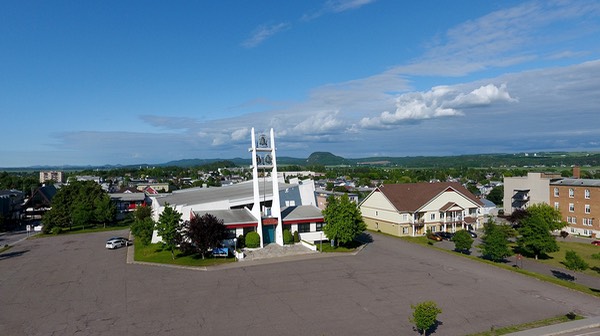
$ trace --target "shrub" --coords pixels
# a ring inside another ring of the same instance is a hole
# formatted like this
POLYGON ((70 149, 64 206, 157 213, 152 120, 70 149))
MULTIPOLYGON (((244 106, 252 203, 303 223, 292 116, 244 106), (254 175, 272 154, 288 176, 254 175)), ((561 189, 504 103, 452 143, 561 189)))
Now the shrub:
POLYGON ((245 246, 245 237, 243 235, 239 235, 237 239, 237 248, 244 248, 245 246))
POLYGON ((246 235, 245 239, 245 243, 247 247, 252 248, 256 248, 260 246, 260 237, 258 233, 256 232, 250 232, 246 235))
POLYGON ((62 228, 60 227, 54 227, 51 229, 51 233, 55 235, 57 235, 61 233, 62 232, 62 228))
POLYGON ((300 238, 299 233, 298 231, 295 231, 293 235, 293 237, 294 243, 298 243, 300 242, 300 238))
POLYGON ((284 229, 283 232, 283 238, 284 244, 292 244, 293 242, 293 237, 291 233, 288 229, 284 229))

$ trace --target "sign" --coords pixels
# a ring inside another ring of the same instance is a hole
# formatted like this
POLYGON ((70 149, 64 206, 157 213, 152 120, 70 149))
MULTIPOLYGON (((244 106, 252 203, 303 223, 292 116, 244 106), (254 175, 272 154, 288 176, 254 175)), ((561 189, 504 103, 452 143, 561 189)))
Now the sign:
POLYGON ((276 218, 263 218, 262 221, 263 224, 266 225, 274 225, 278 224, 278 219, 276 218))

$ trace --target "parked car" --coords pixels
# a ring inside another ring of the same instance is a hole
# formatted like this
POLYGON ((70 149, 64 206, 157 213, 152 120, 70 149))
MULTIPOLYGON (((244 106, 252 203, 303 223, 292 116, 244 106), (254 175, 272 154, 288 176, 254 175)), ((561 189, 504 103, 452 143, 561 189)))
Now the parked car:
POLYGON ((438 234, 442 239, 447 240, 451 240, 453 238, 454 234, 455 233, 445 232, 439 232, 438 234))
POLYGON ((595 240, 597 241, 592 241, 591 244, 596 246, 600 246, 600 240, 595 240))
POLYGON ((121 237, 114 237, 107 240, 105 247, 108 249, 114 249, 129 245, 130 241, 128 239, 121 237))
POLYGON ((427 234, 427 238, 433 240, 438 241, 442 241, 442 237, 438 234, 440 233, 431 233, 431 232, 427 234))
POLYGON ((124 237, 113 237, 108 240, 115 240, 119 239, 123 241, 126 247, 127 246, 132 245, 133 243, 132 241, 124 237))

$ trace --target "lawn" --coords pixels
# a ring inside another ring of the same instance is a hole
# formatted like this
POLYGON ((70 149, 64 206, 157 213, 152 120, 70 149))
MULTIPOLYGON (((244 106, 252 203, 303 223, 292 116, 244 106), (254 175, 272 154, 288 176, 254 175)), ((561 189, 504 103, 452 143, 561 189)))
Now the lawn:
MULTIPOLYGON (((82 226, 73 226, 71 229, 67 228, 63 228, 60 235, 69 234, 77 234, 97 232, 113 231, 120 230, 129 229, 129 225, 123 225, 105 226, 107 227, 99 226, 93 226, 89 225, 84 227, 82 226)), ((34 237, 39 238, 55 236, 57 235, 51 233, 47 234, 41 233, 34 236, 34 237)))
MULTIPOLYGON (((352 252, 356 251, 356 249, 362 245, 364 244, 362 243, 357 241, 353 241, 348 243, 343 246, 332 247, 330 243, 328 242, 322 244, 322 252, 352 252)), ((316 244, 318 252, 321 248, 321 244, 316 244)))
POLYGON ((537 261, 557 267, 566 267, 561 263, 565 261, 565 257, 566 251, 571 250, 575 251, 580 256, 589 264, 590 268, 582 273, 590 275, 600 276, 600 259, 593 259, 591 254, 600 253, 600 246, 596 246, 589 243, 570 242, 564 241, 558 237, 557 242, 560 248, 559 252, 550 253, 548 258, 545 259, 541 258, 537 261))
POLYGON ((183 255, 179 250, 175 250, 176 259, 173 259, 170 251, 163 249, 163 244, 160 243, 156 244, 150 244, 146 246, 139 244, 134 244, 134 260, 136 261, 175 265, 186 266, 204 267, 205 266, 213 266, 221 264, 235 262, 235 258, 209 257, 205 259, 198 255, 183 255))

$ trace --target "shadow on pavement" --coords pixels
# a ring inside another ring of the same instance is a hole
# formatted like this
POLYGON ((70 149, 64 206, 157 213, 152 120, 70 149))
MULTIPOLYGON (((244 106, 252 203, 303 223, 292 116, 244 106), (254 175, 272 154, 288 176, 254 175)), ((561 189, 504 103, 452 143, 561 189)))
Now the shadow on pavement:
POLYGON ((373 238, 372 238, 371 234, 364 232, 355 239, 363 243, 371 243, 373 242, 373 238))
POLYGON ((561 271, 553 270, 551 270, 551 271, 553 275, 554 276, 559 279, 569 281, 574 281, 575 279, 575 277, 569 274, 565 273, 561 271))
POLYGON ((0 254, 0 260, 8 259, 13 257, 17 257, 20 256, 29 251, 30 250, 22 250, 24 251, 20 251, 4 253, 0 254))

